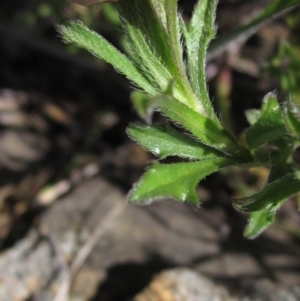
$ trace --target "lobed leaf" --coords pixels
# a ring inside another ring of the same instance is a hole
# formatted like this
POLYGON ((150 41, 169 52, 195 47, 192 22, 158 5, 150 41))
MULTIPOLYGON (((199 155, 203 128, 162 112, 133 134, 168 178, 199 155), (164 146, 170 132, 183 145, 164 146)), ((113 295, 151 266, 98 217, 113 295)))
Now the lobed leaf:
POLYGON ((210 174, 217 171, 223 167, 234 163, 233 161, 227 158, 212 158, 203 161, 183 163, 171 164, 162 164, 155 162, 146 172, 130 193, 129 198, 132 203, 139 204, 147 204, 160 199, 169 197, 182 202, 187 202, 196 206, 199 202, 199 199, 196 193, 195 188, 198 182, 210 174))
POLYGON ((72 43, 79 47, 83 48, 112 65, 120 72, 150 95, 156 94, 156 91, 153 87, 136 66, 125 55, 120 52, 113 46, 102 37, 95 32, 91 30, 78 21, 67 21, 57 27, 63 39, 66 43, 72 43))
POLYGON ((275 215, 274 212, 271 212, 260 211, 256 212, 252 212, 248 220, 248 223, 246 227, 244 232, 244 236, 250 239, 253 239, 260 235, 265 229, 273 223, 275 219, 275 215))
POLYGON ((135 124, 131 124, 127 130, 128 135, 135 141, 140 144, 155 155, 162 159, 163 159, 169 156, 177 156, 185 158, 194 159, 204 159, 220 157, 225 157, 221 153, 212 148, 205 145, 195 140, 190 137, 179 132, 173 129, 169 126, 162 125, 158 126, 147 126, 135 124))
POLYGON ((264 98, 260 116, 254 124, 247 130, 246 135, 246 139, 249 146, 252 151, 259 146, 267 142, 272 141, 279 139, 283 137, 287 134, 282 112, 281 108, 278 102, 274 93, 270 93, 264 98))
POLYGON ((272 182, 266 184, 264 188, 258 193, 248 197, 234 200, 234 207, 238 210, 247 212, 260 211, 275 212, 280 206, 285 201, 289 198, 296 194, 300 192, 300 182, 292 172, 272 182))

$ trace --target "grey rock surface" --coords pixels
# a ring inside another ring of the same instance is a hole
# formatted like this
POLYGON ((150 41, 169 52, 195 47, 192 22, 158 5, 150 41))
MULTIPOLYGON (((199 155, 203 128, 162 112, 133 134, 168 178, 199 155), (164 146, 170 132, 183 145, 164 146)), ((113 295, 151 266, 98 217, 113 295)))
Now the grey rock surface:
MULTIPOLYGON (((221 284, 230 297, 245 301, 299 300, 296 292, 300 277, 300 247, 283 232, 271 230, 257 240, 251 241, 232 235, 236 229, 230 227, 225 215, 216 207, 207 210, 197 209, 175 202, 166 201, 147 206, 139 207, 128 204, 120 216, 113 221, 87 258, 73 281, 69 300, 96 301, 129 300, 150 283, 153 276, 163 270, 180 266, 190 267, 192 272, 203 280, 203 274, 210 285, 221 284), (278 299, 271 298, 273 292, 277 292, 278 299)), ((67 264, 71 263, 83 244, 90 238, 92 232, 114 206, 126 202, 126 198, 121 191, 100 177, 96 177, 85 182, 54 204, 45 214, 38 229, 31 231, 25 238, 10 249, 0 255, 0 300, 7 301, 25 300, 34 294, 36 301, 52 301, 61 286, 64 268, 62 261, 67 264)), ((192 277, 188 274, 185 279, 192 277)))
POLYGON ((155 277, 146 289, 145 289, 132 300, 135 301, 187 301, 185 300, 192 301, 293 301, 300 300, 300 286, 295 286, 292 291, 289 292, 284 290, 274 290, 271 294, 266 294, 266 292, 252 291, 251 296, 246 294, 243 292, 232 294, 223 286, 214 282, 208 278, 198 273, 192 269, 184 268, 177 268, 168 270, 162 272, 155 277))
POLYGON ((194 301, 236 301, 235 299, 231 298, 228 291, 224 288, 217 285, 207 278, 197 273, 190 269, 184 268, 178 268, 165 271, 156 276, 147 288, 141 293, 135 297, 133 301, 152 301, 156 300, 165 301, 181 301, 185 300, 194 301))

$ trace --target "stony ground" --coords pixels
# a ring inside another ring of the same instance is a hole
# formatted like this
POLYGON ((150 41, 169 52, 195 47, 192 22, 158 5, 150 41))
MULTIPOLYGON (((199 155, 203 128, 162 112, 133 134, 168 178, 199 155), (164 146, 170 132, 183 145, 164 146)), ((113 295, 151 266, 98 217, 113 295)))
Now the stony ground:
MULTIPOLYGON (((149 283, 153 276, 163 270, 178 267, 188 268, 187 277, 192 277, 193 281, 204 281, 207 292, 220 297, 210 300, 235 300, 228 297, 244 296, 249 298, 240 300, 284 300, 271 298, 271 293, 284 291, 296 297, 296 287, 300 278, 300 247, 284 232, 277 229, 271 229, 255 241, 249 241, 242 238, 242 224, 231 224, 223 213, 222 209, 217 207, 205 210, 191 208, 182 204, 167 201, 144 207, 137 207, 127 204, 125 196, 117 187, 107 183, 103 178, 98 176, 83 183, 52 206, 43 216, 37 228, 30 230, 26 236, 12 248, 3 253, 0 258, 0 269, 5 272, 1 277, 0 293, 1 299, 7 301, 24 300, 33 294, 36 300, 53 300, 65 285, 72 282, 70 292, 71 300, 129 300, 149 283), (95 245, 88 253, 87 258, 80 261, 80 269, 74 273, 72 265, 74 258, 82 256, 82 251, 95 235, 100 234, 95 245), (209 278, 205 279, 194 274, 199 273, 209 278), (262 299, 254 299, 257 294, 262 299), (237 240, 237 232, 241 236, 237 240), (218 290, 218 285, 224 288, 218 290), (224 299, 221 294, 228 296, 224 299)), ((181 272, 177 275, 175 269, 172 278, 176 285, 161 284, 160 293, 155 290, 155 294, 172 294, 168 290, 169 285, 173 291, 189 290, 195 294, 204 294, 196 284, 192 284, 189 280, 181 281, 181 272)), ((134 300, 173 300, 169 298, 140 297, 134 300)), ((153 292, 152 284, 145 296, 149 296, 149 290, 153 292)), ((174 299, 175 300, 195 300, 182 298, 174 299)))

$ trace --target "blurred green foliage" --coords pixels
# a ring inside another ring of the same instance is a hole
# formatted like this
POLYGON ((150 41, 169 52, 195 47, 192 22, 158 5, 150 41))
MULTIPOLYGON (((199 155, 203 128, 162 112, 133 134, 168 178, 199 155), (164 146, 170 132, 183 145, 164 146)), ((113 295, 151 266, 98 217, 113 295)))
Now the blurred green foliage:
POLYGON ((280 85, 280 89, 287 95, 292 98, 294 102, 300 105, 300 41, 300 37, 299 33, 300 27, 299 10, 289 15, 284 19, 289 29, 289 39, 287 40, 282 39, 279 43, 278 48, 276 53, 269 63, 267 69, 271 76, 274 76, 279 79, 280 85))
POLYGON ((291 44, 285 41, 281 41, 279 45, 277 54, 271 61, 268 68, 271 74, 279 78, 281 88, 284 92, 289 93, 290 96, 299 106, 300 102, 300 49, 300 45, 291 44))

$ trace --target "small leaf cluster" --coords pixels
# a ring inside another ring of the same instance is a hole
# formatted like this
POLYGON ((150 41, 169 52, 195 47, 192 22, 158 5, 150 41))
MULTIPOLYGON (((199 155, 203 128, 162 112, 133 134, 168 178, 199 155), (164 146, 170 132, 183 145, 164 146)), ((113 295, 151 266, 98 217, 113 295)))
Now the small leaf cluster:
MULTIPOLYGON (((245 233, 246 237, 255 237, 273 222, 276 211, 283 202, 300 191, 300 180, 298 167, 293 161, 293 153, 300 142, 300 109, 291 101, 284 104, 279 104, 275 94, 271 93, 264 98, 261 109, 248 111, 247 116, 251 126, 238 139, 225 127, 215 113, 207 90, 205 68, 208 45, 216 35, 215 18, 217 0, 202 0, 197 2, 189 24, 185 24, 178 12, 177 0, 122 0, 116 4, 121 17, 128 44, 129 54, 125 55, 116 49, 103 38, 77 21, 68 21, 58 27, 65 41, 73 43, 88 50, 112 65, 129 79, 138 89, 131 94, 134 107, 146 124, 131 124, 126 131, 131 138, 158 157, 159 161, 153 163, 130 192, 129 199, 134 204, 147 204, 153 201, 168 197, 195 205, 200 203, 195 189, 199 182, 209 175, 225 167, 235 165, 243 168, 259 166, 267 166, 270 171, 268 181, 259 193, 240 199, 233 200, 234 207, 241 211, 252 212, 245 233), (164 124, 155 124, 152 119, 155 111, 164 117, 164 124), (180 163, 163 163, 163 159, 174 156, 182 158, 180 163)), ((270 19, 270 12, 278 12, 300 2, 294 0, 285 5, 280 1, 275 1, 281 5, 272 5, 268 8, 266 16, 270 19)))

